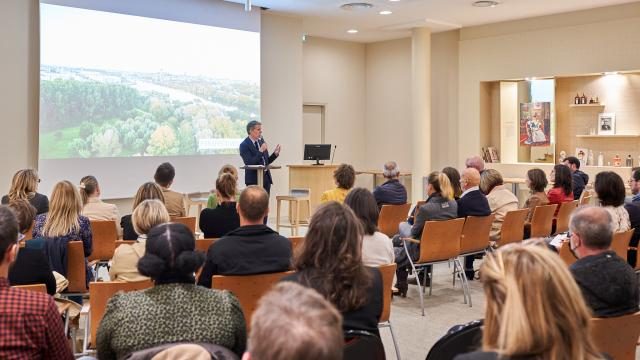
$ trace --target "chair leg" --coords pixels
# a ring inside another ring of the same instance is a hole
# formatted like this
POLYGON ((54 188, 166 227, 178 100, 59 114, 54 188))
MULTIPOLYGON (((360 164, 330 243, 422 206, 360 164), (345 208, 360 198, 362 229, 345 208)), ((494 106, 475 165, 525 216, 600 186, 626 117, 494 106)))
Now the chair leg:
POLYGON ((456 277, 458 272, 457 263, 456 261, 453 261, 454 267, 452 275, 452 286, 455 287, 456 281, 456 277))
POLYGON ((89 339, 90 325, 90 314, 86 314, 85 322, 85 326, 83 340, 83 354, 87 354, 89 345, 88 343, 89 339))
POLYGON ((277 205, 276 224, 276 232, 278 232, 279 234, 280 228, 280 224, 281 206, 281 200, 277 200, 277 205))
MULTIPOLYGON (((420 299, 421 306, 422 316, 425 316, 424 309, 424 299, 422 287, 418 277, 417 283, 418 287, 418 291, 420 299)), ((417 271, 412 259, 409 253, 407 246, 407 242, 403 240, 403 243, 406 255, 409 260, 412 270, 416 275, 417 277, 417 271)))
MULTIPOLYGON (((461 273, 460 271, 462 284, 463 290, 463 294, 464 292, 469 301, 469 306, 472 307, 472 303, 470 294, 470 290, 466 276, 463 270, 461 273)), ((458 264, 461 269, 464 269, 458 258, 454 261, 458 261, 458 264)))
POLYGON ((401 360, 401 357, 399 348, 394 331, 393 327, 390 320, 388 322, 390 331, 392 336, 392 339, 393 341, 396 354, 397 360, 401 360))
POLYGON ((294 227, 295 225, 295 231, 296 237, 298 234, 298 228, 300 221, 300 202, 298 201, 295 202, 296 209, 296 213, 295 222, 294 227))
MULTIPOLYGON (((432 295, 433 277, 433 267, 436 265, 431 265, 429 273, 430 275, 429 293, 429 297, 430 296, 432 295)), ((426 282, 426 278, 425 276, 425 280, 426 282)))

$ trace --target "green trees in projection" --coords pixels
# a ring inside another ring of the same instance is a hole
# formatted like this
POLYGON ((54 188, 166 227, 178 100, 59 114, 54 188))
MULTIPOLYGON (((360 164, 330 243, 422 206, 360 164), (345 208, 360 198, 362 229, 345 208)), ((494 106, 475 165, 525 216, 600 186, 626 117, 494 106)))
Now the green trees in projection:
POLYGON ((170 126, 166 125, 162 125, 155 130, 151 135, 149 141, 149 145, 146 150, 148 154, 153 156, 168 155, 177 155, 179 151, 179 143, 176 138, 175 134, 173 130, 170 126))

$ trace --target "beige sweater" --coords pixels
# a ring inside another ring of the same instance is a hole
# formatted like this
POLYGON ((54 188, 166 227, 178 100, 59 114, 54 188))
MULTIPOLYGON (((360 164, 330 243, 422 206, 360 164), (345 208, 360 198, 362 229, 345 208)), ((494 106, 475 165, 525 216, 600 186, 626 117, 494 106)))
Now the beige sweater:
POLYGON ((118 235, 122 235, 122 230, 120 226, 120 217, 118 209, 116 205, 103 202, 97 197, 89 198, 87 204, 85 204, 82 211, 82 215, 87 217, 89 220, 100 221, 107 221, 112 220, 116 222, 116 227, 118 235))
POLYGON ((171 217, 184 217, 186 212, 185 211, 183 195, 179 193, 166 188, 162 188, 162 190, 165 202, 165 205, 170 216, 171 217))
POLYGON ((494 220, 491 227, 490 235, 491 241, 499 241, 500 237, 502 224, 507 212, 519 209, 518 208, 518 199, 510 190, 504 187, 504 185, 497 186, 486 196, 492 213, 494 216, 494 220))
POLYGON ((149 278, 142 275, 138 272, 137 265, 140 258, 144 255, 145 251, 146 236, 144 235, 138 238, 138 242, 131 245, 124 244, 117 247, 114 254, 109 272, 110 281, 119 281, 132 282, 146 280, 149 278))

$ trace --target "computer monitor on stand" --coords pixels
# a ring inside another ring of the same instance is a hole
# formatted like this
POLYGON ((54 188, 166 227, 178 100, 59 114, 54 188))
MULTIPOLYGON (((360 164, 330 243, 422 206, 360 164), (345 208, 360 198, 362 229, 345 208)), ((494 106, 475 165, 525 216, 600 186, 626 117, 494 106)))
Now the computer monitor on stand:
POLYGON ((320 160, 331 160, 331 144, 305 144, 304 153, 304 160, 314 160, 317 162, 313 165, 323 165, 320 160))

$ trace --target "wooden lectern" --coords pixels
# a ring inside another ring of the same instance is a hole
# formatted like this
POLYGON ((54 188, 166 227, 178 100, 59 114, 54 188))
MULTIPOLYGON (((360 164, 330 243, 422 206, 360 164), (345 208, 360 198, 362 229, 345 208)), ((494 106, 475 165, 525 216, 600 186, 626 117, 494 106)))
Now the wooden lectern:
POLYGON ((264 175, 265 169, 273 170, 274 169, 279 169, 282 167, 278 165, 270 165, 266 166, 262 165, 246 165, 239 168, 242 169, 246 171, 249 170, 256 170, 257 172, 257 185, 264 188, 264 175))
POLYGON ((289 190, 294 189, 306 188, 310 189, 310 201, 311 211, 305 207, 301 207, 301 218, 307 218, 320 204, 320 199, 323 192, 332 189, 336 187, 333 176, 333 172, 341 165, 286 165, 289 169, 289 190))

